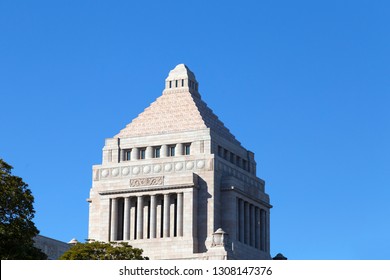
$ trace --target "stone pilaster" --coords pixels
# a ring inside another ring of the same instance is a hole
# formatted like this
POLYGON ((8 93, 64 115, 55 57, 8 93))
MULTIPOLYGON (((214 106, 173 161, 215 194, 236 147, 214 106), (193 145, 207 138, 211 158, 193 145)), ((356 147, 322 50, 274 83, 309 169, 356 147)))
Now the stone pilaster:
POLYGON ((123 240, 129 240, 130 238, 130 201, 130 197, 125 197, 124 200, 124 215, 123 234, 123 240))
POLYGON ((169 237, 170 235, 170 231, 169 233, 170 227, 170 194, 164 194, 164 198, 163 221, 163 237, 169 237))
POLYGON ((139 239, 143 239, 143 215, 143 196, 138 196, 137 199, 137 234, 136 238, 139 239))
POLYGON ((177 196, 177 236, 183 236, 183 193, 178 193, 177 196))
POLYGON ((118 219, 118 202, 117 198, 112 198, 111 201, 111 232, 110 239, 111 241, 115 241, 117 238, 117 233, 118 223, 117 225, 118 219))

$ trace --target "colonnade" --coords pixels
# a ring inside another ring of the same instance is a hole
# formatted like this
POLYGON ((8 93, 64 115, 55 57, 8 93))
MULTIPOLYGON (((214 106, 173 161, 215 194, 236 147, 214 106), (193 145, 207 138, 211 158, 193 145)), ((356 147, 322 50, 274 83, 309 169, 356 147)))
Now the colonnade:
POLYGON ((238 240, 243 243, 256 248, 263 251, 268 251, 268 242, 267 242, 269 231, 268 229, 269 225, 268 221, 269 219, 267 211, 242 199, 237 198, 237 232, 238 240))
POLYGON ((110 241, 123 240, 152 239, 155 238, 178 237, 183 236, 183 193, 162 193, 164 194, 143 195, 111 198, 110 221, 110 241))

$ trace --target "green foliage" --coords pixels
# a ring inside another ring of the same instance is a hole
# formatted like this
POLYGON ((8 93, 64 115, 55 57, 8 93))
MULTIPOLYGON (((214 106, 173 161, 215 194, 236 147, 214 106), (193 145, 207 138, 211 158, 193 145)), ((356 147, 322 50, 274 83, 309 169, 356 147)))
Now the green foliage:
POLYGON ((124 242, 120 242, 116 243, 115 242, 107 243, 96 241, 91 242, 83 243, 78 243, 72 247, 59 258, 62 260, 147 260, 148 258, 142 256, 143 249, 135 248, 128 244, 124 242))
POLYGON ((33 206, 34 198, 26 183, 20 178, 11 174, 12 167, 0 158, 0 259, 47 259, 47 256, 38 249, 33 246, 33 239, 39 232, 32 221, 35 212, 33 206))

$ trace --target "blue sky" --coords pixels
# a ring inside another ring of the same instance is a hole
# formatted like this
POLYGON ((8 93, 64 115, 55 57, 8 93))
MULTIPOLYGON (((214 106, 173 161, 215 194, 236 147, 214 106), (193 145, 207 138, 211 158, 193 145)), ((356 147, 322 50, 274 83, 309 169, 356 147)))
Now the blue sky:
POLYGON ((0 133, 0 156, 15 168, 14 172, 28 183, 35 197, 36 224, 43 235, 66 241, 74 237, 82 241, 88 237, 88 205, 86 201, 92 182, 92 165, 101 163, 101 151, 105 139, 113 136, 161 94, 168 72, 180 63, 185 63, 196 75, 202 97, 243 145, 254 152, 258 165, 258 176, 264 179, 274 207, 271 213, 271 255, 281 252, 291 259, 390 259, 390 2, 386 1, 162 1, 38 1, 0 1, 0 105, 2 119, 0 133))

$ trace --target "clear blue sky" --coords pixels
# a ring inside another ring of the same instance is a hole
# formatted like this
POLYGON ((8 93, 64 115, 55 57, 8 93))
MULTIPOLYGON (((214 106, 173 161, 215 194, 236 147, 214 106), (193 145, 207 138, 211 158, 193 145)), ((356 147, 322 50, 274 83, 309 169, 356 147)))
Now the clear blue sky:
POLYGON ((291 259, 390 259, 390 1, 331 0, 323 1, 145 1, 37 1, 0 1, 0 157, 15 167, 14 172, 28 183, 35 197, 36 224, 43 235, 65 241, 75 237, 82 241, 88 237, 88 198, 92 180, 92 164, 100 164, 104 139, 112 137, 161 94, 168 72, 180 63, 185 63, 196 75, 202 97, 243 145, 254 152, 258 165, 258 176, 264 179, 274 207, 271 213, 271 255, 281 252, 291 259))

